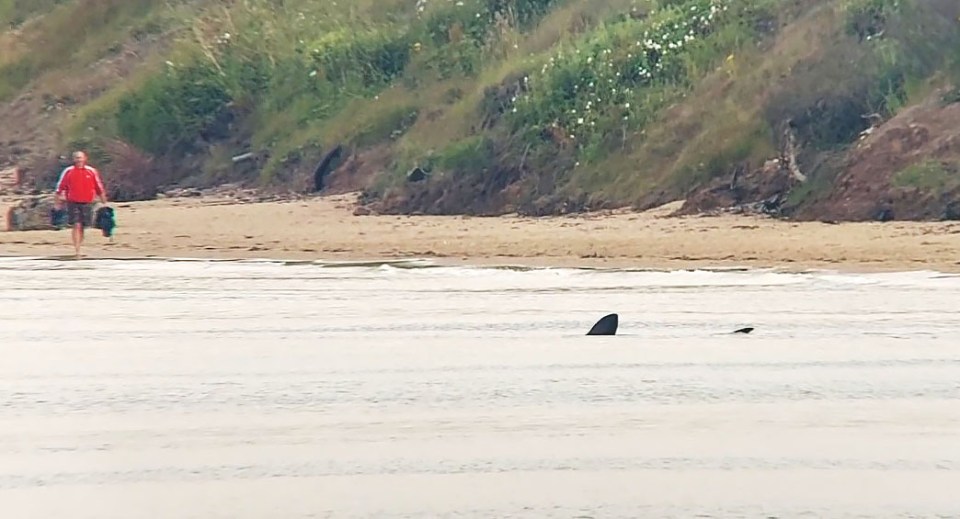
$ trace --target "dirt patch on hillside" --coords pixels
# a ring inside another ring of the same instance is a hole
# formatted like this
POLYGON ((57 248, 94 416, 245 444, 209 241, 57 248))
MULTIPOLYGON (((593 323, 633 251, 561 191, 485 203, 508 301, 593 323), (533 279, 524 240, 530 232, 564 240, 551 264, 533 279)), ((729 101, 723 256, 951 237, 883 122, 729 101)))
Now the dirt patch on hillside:
POLYGON ((463 214, 488 216, 504 214, 509 203, 505 189, 516 180, 510 171, 501 170, 488 175, 447 173, 435 178, 422 178, 413 169, 408 176, 407 182, 386 192, 382 198, 368 202, 367 207, 378 213, 387 214, 415 214, 444 215, 463 214))
POLYGON ((54 70, 40 77, 10 102, 0 104, 0 121, 6 121, 0 127, 0 168, 17 167, 21 173, 21 183, 31 185, 53 174, 51 170, 61 167, 60 155, 69 154, 70 150, 61 150, 67 125, 71 124, 71 117, 79 107, 97 98, 111 88, 123 82, 152 57, 166 48, 164 35, 127 41, 114 52, 81 70, 54 70))
POLYGON ((388 145, 381 145, 361 151, 352 151, 335 170, 330 173, 325 182, 323 193, 331 195, 339 195, 361 191, 368 188, 375 177, 388 168, 393 158, 393 148, 388 145))
POLYGON ((853 147, 848 153, 844 164, 828 194, 818 201, 797 208, 792 217, 799 220, 828 219, 850 221, 883 220, 923 220, 950 219, 951 208, 960 204, 960 174, 955 170, 960 161, 960 103, 950 98, 951 88, 932 93, 923 103, 907 109, 877 128, 853 147), (917 168, 911 177, 910 168, 917 168))
POLYGON ((782 166, 784 159, 772 160, 762 167, 718 178, 689 195, 677 215, 717 212, 754 212, 786 217, 800 221, 879 221, 902 220, 920 221, 960 219, 960 97, 954 89, 946 88, 934 92, 921 103, 909 108, 882 124, 867 131, 847 150, 833 158, 826 153, 817 161, 824 165, 805 185, 782 166), (789 205, 795 191, 808 191, 796 205, 789 205))
POLYGON ((729 178, 717 178, 701 189, 697 190, 686 199, 681 207, 673 215, 679 216, 728 211, 737 212, 779 215, 787 194, 799 182, 780 159, 775 159, 767 162, 763 167, 748 172, 738 167, 729 178))

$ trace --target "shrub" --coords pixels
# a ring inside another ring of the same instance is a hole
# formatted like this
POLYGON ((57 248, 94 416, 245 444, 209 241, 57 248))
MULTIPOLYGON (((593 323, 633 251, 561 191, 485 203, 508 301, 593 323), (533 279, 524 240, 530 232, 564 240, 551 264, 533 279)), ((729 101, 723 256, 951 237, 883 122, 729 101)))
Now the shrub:
POLYGON ((518 97, 509 119, 514 131, 552 126, 560 128, 581 146, 600 143, 613 129, 643 127, 667 103, 681 93, 734 45, 737 39, 751 35, 752 21, 743 7, 730 8, 725 2, 706 0, 675 1, 648 20, 628 19, 600 29, 587 39, 563 49, 542 66, 541 71, 529 78, 529 93, 518 97))
POLYGON ((909 166, 896 174, 893 179, 893 185, 901 187, 912 187, 925 190, 942 190, 948 187, 955 187, 960 180, 956 165, 932 160, 924 160, 909 166))
POLYGON ((411 44, 406 34, 393 31, 370 30, 359 33, 341 30, 326 34, 314 44, 310 55, 319 80, 325 80, 339 88, 359 93, 368 93, 379 90, 397 78, 404 70, 410 58, 411 44))
POLYGON ((484 44, 489 31, 500 20, 519 28, 528 28, 538 21, 552 7, 558 4, 561 0, 465 0, 431 11, 425 22, 425 28, 431 42, 437 46, 467 40, 478 46, 484 44))
POLYGON ((509 27, 523 30, 532 26, 560 0, 464 0, 431 10, 421 27, 414 27, 411 32, 421 35, 423 41, 428 47, 423 58, 428 68, 438 72, 442 79, 456 74, 475 75, 482 69, 484 62, 484 49, 498 38, 497 30, 509 27))
POLYGON ((117 128, 123 138, 139 148, 156 155, 161 155, 173 152, 185 153, 194 150, 194 143, 208 132, 220 130, 215 126, 222 123, 228 110, 227 104, 230 100, 223 78, 212 68, 203 62, 195 62, 182 67, 173 67, 149 81, 142 89, 122 99, 119 103, 117 115, 117 128))
POLYGON ((486 136, 474 136, 455 143, 444 150, 437 158, 436 163, 438 167, 445 171, 455 174, 473 174, 484 173, 493 167, 495 157, 493 140, 486 136))
POLYGON ((857 36, 861 41, 871 39, 883 33, 890 17, 898 13, 901 7, 901 0, 851 0, 847 6, 846 27, 847 32, 857 36))

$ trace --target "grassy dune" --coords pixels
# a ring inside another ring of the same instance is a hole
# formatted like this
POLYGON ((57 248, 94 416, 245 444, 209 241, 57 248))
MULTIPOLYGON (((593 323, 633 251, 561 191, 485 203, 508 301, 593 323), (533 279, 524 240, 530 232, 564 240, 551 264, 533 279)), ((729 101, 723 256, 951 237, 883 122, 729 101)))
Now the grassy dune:
MULTIPOLYGON (((802 162, 816 180, 794 194, 797 201, 831 187, 825 158, 844 151, 871 123, 867 115, 886 120, 919 100, 933 87, 953 81, 960 47, 952 2, 940 0, 359 0, 344 2, 295 0, 0 0, 0 23, 9 28, 0 37, 0 100, 11 100, 26 91, 59 92, 79 74, 96 76, 96 67, 131 42, 164 42, 163 50, 86 99, 75 99, 61 145, 87 145, 110 163, 104 143, 120 140, 161 163, 165 179, 197 183, 236 181, 299 188, 308 184, 316 162, 337 143, 354 153, 378 150, 366 198, 382 200, 384 211, 497 212, 524 207, 543 212, 616 205, 648 205, 674 199, 738 167, 755 168, 779 153, 783 126, 788 120, 803 143, 802 162), (426 186, 405 183, 405 173, 416 166, 430 173, 426 186), (251 150, 261 158, 254 164, 234 165, 229 157, 251 150)), ((917 175, 943 175, 943 168, 915 168, 904 177, 910 185, 937 186, 917 175)))

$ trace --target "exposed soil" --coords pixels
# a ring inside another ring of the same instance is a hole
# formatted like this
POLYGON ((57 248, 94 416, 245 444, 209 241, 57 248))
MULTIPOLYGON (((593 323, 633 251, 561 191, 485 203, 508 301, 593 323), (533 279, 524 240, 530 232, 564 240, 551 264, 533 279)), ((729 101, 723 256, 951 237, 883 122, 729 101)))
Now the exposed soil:
POLYGON ((55 70, 41 77, 10 102, 0 103, 0 135, 0 169, 15 167, 19 169, 21 183, 26 185, 43 184, 58 171, 72 150, 61 149, 65 128, 70 123, 73 109, 96 98, 113 86, 122 82, 152 56, 165 49, 163 36, 155 36, 124 42, 117 51, 91 65, 88 70, 77 71, 55 70))
POLYGON ((960 203, 960 181, 954 169, 953 180, 941 186, 914 186, 898 187, 894 182, 896 175, 908 167, 926 161, 940 162, 946 169, 960 162, 960 103, 943 101, 948 89, 931 94, 923 103, 905 110, 875 130, 849 151, 845 165, 825 197, 808 205, 799 207, 793 216, 797 220, 828 219, 850 221, 883 220, 934 220, 949 217, 948 208, 960 203))
POLYGON ((500 170, 500 172, 486 175, 459 175, 451 172, 436 178, 428 177, 422 180, 411 180, 418 177, 412 175, 405 185, 389 190, 383 197, 372 202, 369 207, 375 211, 384 214, 419 214, 442 215, 462 214, 487 216, 504 214, 511 205, 509 194, 505 192, 506 188, 516 181, 510 172, 500 170))
POLYGON ((65 118, 59 106, 52 109, 47 109, 43 100, 33 92, 28 92, 7 103, 0 105, 0 121, 17 121, 17 124, 0 124, 0 168, 13 167, 20 169, 22 182, 26 181, 35 175, 41 163, 49 159, 52 150, 57 149, 57 144, 60 138, 60 127, 65 118))
POLYGON ((822 182, 822 187, 793 207, 785 206, 788 195, 800 185, 776 161, 743 175, 733 182, 730 176, 717 179, 690 195, 678 214, 747 210, 785 216, 798 221, 879 221, 902 220, 920 221, 960 219, 960 118, 960 102, 949 95, 956 90, 942 89, 934 92, 928 98, 869 131, 842 154, 838 164, 817 173, 828 178, 810 178, 809 182, 822 182), (923 163, 933 164, 934 169, 941 169, 936 178, 918 178, 913 184, 897 182, 897 176, 906 169, 923 163))
POLYGON ((780 214, 786 194, 797 184, 796 180, 779 160, 772 160, 760 168, 746 172, 738 169, 728 178, 717 178, 700 190, 696 191, 687 198, 679 210, 674 214, 678 216, 727 211, 728 210, 776 215, 780 214))
POLYGON ((326 195, 340 195, 360 191, 369 187, 374 177, 389 167, 393 157, 391 147, 387 145, 380 145, 363 151, 353 151, 342 160, 339 166, 328 175, 322 192, 326 195))

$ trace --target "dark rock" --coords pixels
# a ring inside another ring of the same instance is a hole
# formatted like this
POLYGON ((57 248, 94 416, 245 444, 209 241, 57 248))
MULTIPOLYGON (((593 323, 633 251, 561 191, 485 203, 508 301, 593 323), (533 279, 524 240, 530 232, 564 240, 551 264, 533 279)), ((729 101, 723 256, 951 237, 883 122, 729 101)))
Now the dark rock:
POLYGON ((16 205, 10 208, 7 215, 7 231, 54 230, 60 227, 53 224, 60 224, 60 214, 53 213, 56 206, 53 195, 38 197, 29 197, 22 200, 16 205))
POLYGON ((894 211, 890 208, 883 208, 876 211, 874 218, 875 221, 884 222, 894 221, 894 211))
POLYGON ((427 179, 427 174, 419 167, 414 167, 407 175, 407 182, 421 182, 427 179))
POLYGON ((947 204, 945 208, 941 217, 941 220, 948 221, 956 221, 960 220, 960 201, 954 201, 947 204))
POLYGON ((337 145, 334 149, 327 153, 315 169, 313 177, 314 179, 314 192, 318 192, 323 190, 325 177, 332 171, 335 169, 336 162, 341 158, 343 151, 343 145, 337 145))

